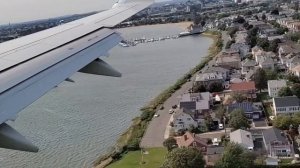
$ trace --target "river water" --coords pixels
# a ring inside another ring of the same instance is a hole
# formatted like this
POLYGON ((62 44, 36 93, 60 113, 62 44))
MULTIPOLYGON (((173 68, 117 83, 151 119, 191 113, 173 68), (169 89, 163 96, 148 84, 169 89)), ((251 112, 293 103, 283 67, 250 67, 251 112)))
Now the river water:
MULTIPOLYGON (((198 36, 196 37, 187 37, 144 44, 140 44, 134 47, 125 48, 118 46, 111 50, 110 56, 104 60, 124 74, 122 78, 117 78, 98 76, 77 73, 71 78, 77 82, 73 83, 64 82, 44 96, 20 113, 16 121, 10 124, 24 135, 40 148, 39 153, 31 153, 0 149, 0 168, 66 168, 91 167, 93 161, 101 154, 105 153, 109 147, 113 146, 118 138, 130 125, 132 119, 140 114, 139 108, 144 105, 173 83, 180 77, 201 61, 203 57, 207 55, 209 47, 213 42, 210 38, 198 36)), ((175 25, 156 25, 122 29, 120 31, 126 39, 132 39, 145 36, 150 38, 178 34, 182 29, 175 25)))

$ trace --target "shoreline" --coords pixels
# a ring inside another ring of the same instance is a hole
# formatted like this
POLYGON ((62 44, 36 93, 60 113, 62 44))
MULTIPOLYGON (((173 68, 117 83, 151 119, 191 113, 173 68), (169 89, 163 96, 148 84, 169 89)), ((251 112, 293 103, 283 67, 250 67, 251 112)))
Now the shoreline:
MULTIPOLYGON (((142 113, 137 117, 133 119, 130 127, 120 136, 115 145, 113 150, 99 157, 93 162, 94 167, 99 168, 103 168, 107 166, 117 160, 122 159, 122 156, 129 151, 139 150, 139 146, 142 138, 153 116, 158 108, 175 92, 184 84, 194 75, 200 70, 212 59, 221 51, 222 47, 218 47, 218 43, 222 41, 222 37, 220 33, 216 32, 206 32, 201 35, 206 37, 213 38, 213 43, 208 50, 208 55, 204 57, 202 61, 191 70, 184 75, 168 88, 164 90, 147 104, 140 109, 142 113)), ((181 23, 176 23, 174 24, 182 27, 191 24, 191 22, 185 22, 181 23)), ((167 24, 172 24, 171 22, 167 24)))

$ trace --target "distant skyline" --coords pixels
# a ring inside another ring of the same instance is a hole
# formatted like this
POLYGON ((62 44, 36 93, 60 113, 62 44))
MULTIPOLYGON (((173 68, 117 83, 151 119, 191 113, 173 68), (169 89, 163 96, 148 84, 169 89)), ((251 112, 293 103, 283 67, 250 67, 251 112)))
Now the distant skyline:
MULTIPOLYGON (((11 23, 16 23, 50 18, 67 15, 74 14, 78 14, 90 12, 97 11, 105 10, 111 8, 117 0, 0 0, 1 3, 0 8, 0 25, 11 23)), ((165 0, 156 0, 156 2, 163 1, 165 0)))

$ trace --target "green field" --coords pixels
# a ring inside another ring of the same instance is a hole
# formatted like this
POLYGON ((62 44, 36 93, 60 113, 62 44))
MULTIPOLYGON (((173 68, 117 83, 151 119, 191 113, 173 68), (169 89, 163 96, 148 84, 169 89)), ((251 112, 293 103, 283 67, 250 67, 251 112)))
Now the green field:
POLYGON ((115 162, 107 167, 108 168, 159 168, 162 164, 164 160, 167 150, 164 148, 150 148, 152 149, 147 149, 145 150, 149 153, 147 154, 143 154, 143 156, 144 164, 141 164, 142 160, 142 158, 141 151, 137 151, 129 152, 120 160, 115 162))

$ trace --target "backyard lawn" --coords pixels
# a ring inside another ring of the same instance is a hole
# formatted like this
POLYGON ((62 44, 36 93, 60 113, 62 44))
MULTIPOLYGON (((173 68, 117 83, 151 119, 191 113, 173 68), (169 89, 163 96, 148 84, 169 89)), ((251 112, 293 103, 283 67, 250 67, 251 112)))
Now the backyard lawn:
POLYGON ((164 148, 151 148, 144 151, 147 151, 143 155, 144 164, 141 164, 142 160, 142 158, 141 151, 137 151, 129 152, 120 160, 114 163, 107 167, 108 168, 157 168, 161 166, 164 160, 167 150, 164 148))

